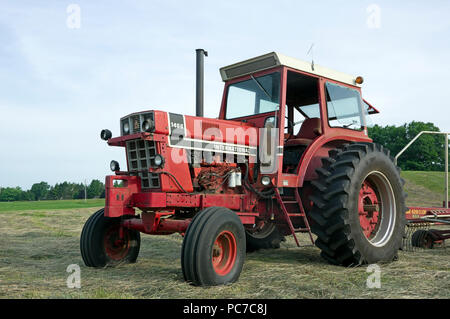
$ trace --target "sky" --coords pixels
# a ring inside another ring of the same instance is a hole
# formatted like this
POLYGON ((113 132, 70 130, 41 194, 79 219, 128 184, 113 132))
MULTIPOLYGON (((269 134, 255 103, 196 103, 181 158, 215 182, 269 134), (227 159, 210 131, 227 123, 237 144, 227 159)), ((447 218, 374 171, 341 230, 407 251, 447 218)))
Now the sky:
POLYGON ((158 1, 70 0, 14 1, 0 0, 0 186, 30 188, 33 183, 46 181, 51 185, 65 181, 80 182, 101 179, 110 174, 109 163, 113 158, 126 168, 124 148, 109 146, 98 137, 102 128, 109 128, 115 136, 119 135, 119 119, 129 113, 153 109, 191 115, 195 115, 195 48, 205 48, 209 54, 205 61, 205 117, 218 117, 223 85, 219 72, 220 67, 274 51, 308 61, 313 57, 307 52, 313 43, 314 63, 339 71, 364 77, 363 97, 382 112, 371 119, 378 125, 400 125, 415 120, 434 123, 443 131, 450 132, 447 78, 450 73, 450 2, 446 1, 276 1, 158 1))

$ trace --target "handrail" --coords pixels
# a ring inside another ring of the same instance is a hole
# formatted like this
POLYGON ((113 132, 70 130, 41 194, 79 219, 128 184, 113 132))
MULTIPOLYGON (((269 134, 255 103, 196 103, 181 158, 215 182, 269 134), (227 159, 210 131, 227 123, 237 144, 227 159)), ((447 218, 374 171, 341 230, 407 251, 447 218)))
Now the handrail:
POLYGON ((422 131, 413 138, 396 156, 395 155, 394 161, 397 166, 397 161, 398 159, 410 146, 412 144, 423 134, 434 134, 445 135, 445 191, 444 189, 445 202, 444 206, 445 208, 449 208, 449 197, 448 190, 449 192, 448 177, 448 137, 450 133, 443 132, 429 131, 422 131))

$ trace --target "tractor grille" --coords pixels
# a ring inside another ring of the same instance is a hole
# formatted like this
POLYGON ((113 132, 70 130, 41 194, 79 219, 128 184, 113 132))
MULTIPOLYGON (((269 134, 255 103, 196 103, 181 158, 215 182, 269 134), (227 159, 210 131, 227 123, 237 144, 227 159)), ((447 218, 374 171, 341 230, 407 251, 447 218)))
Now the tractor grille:
POLYGON ((149 173, 148 170, 151 166, 152 161, 157 153, 156 150, 156 145, 154 141, 140 140, 132 140, 126 142, 127 155, 128 159, 129 171, 139 171, 138 175, 141 179, 141 185, 143 189, 147 188, 160 188, 160 179, 158 174, 149 173))

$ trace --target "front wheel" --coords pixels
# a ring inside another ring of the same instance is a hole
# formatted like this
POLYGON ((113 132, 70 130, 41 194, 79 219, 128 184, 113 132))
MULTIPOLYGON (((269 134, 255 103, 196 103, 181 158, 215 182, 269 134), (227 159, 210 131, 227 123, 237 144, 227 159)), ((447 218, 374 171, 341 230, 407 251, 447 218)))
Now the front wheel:
POLYGON ((245 257, 246 246, 245 237, 245 231, 240 219, 234 212, 228 209, 220 207, 209 207, 198 213, 191 222, 186 232, 183 242, 181 256, 181 261, 184 279, 192 284, 200 286, 210 286, 231 283, 237 281, 241 273, 245 257))
POLYGON ((315 188, 314 194, 310 197, 314 204, 310 215, 313 221, 312 230, 318 237, 315 244, 322 250, 321 255, 331 263, 345 265, 356 265, 364 263, 374 263, 382 261, 391 261, 395 259, 403 241, 405 224, 405 195, 403 191, 404 182, 401 178, 398 169, 390 158, 388 151, 379 145, 368 143, 354 143, 329 152, 330 157, 323 158, 323 166, 317 170, 319 179, 311 183, 315 188))
POLYGON ((91 267, 103 267, 109 265, 113 266, 122 263, 131 263, 135 262, 138 256, 140 247, 140 232, 122 227, 120 218, 110 218, 104 216, 104 209, 101 209, 92 215, 86 222, 81 233, 80 244, 80 249, 83 260, 86 266, 91 267))

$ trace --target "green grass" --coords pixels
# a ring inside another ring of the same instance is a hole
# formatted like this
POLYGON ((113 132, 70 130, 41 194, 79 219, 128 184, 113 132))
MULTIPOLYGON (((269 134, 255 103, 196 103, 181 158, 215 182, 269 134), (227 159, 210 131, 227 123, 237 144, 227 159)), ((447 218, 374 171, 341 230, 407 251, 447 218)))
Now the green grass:
POLYGON ((434 172, 412 171, 403 171, 401 174, 406 181, 405 190, 408 195, 407 200, 407 205, 412 206, 433 206, 442 207, 444 200, 444 188, 445 178, 444 172, 434 172))
POLYGON ((88 199, 87 201, 83 200, 54 200, 32 201, 1 202, 0 203, 0 212, 5 211, 13 211, 36 210, 46 210, 65 209, 82 208, 99 207, 104 206, 105 200, 103 199, 88 199))
POLYGON ((416 185, 420 185, 434 192, 439 193, 444 193, 445 176, 444 172, 436 172, 414 171, 403 171, 402 174, 403 178, 407 180, 412 183, 415 183, 416 185))

